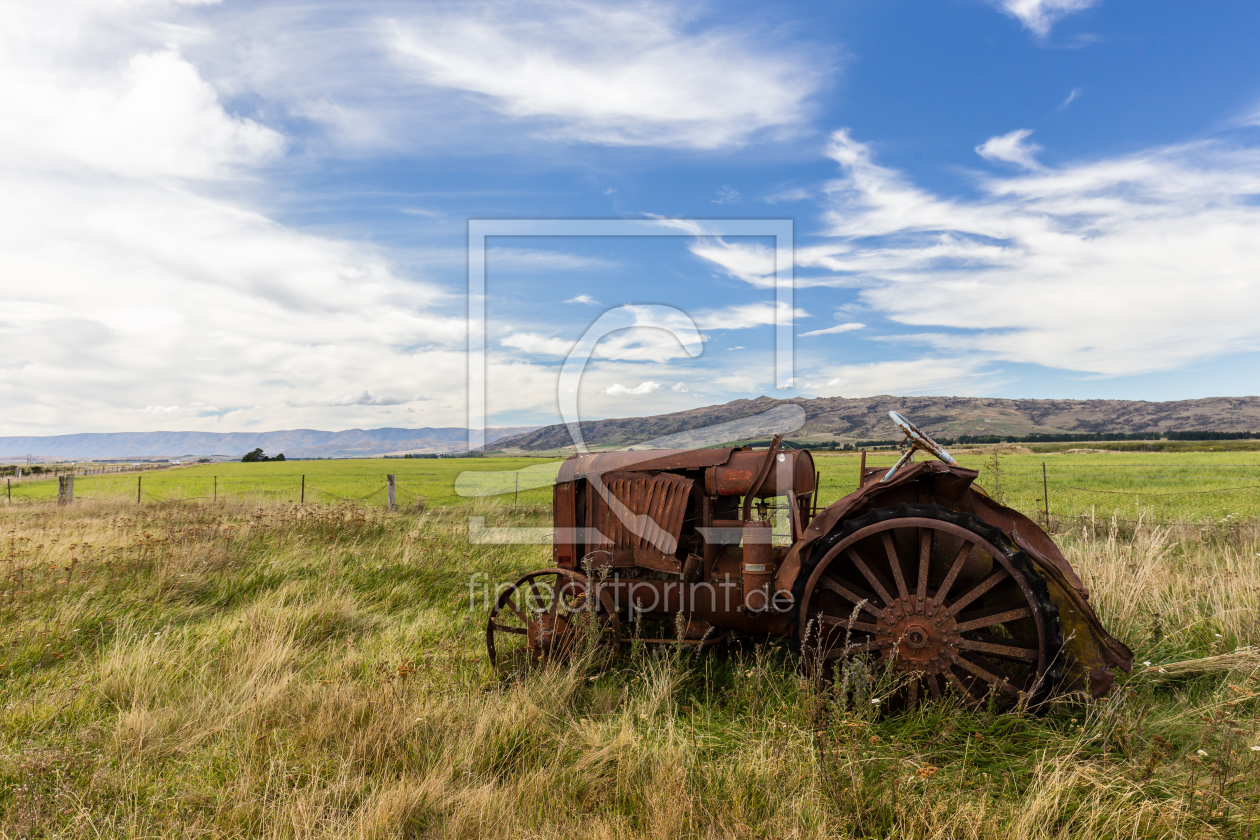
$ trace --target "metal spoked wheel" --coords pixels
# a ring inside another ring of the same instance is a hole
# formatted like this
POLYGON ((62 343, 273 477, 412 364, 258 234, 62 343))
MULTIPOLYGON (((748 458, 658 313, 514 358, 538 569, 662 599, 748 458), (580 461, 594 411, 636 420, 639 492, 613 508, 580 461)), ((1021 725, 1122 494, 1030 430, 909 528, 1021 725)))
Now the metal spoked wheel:
POLYGON ((925 697, 937 698, 952 690, 969 706, 976 707, 992 698, 1003 708, 1022 700, 1034 705, 1052 689, 1061 639, 1058 613, 1043 582, 1025 556, 1000 532, 968 514, 933 505, 903 505, 894 509, 879 509, 847 522, 816 545, 799 599, 802 651, 808 671, 827 680, 844 657, 873 656, 877 668, 891 663, 906 678, 898 695, 889 699, 893 705, 915 707, 925 697))
POLYGON ((620 624, 611 595, 606 591, 599 591, 599 603, 592 603, 590 582, 586 576, 572 570, 553 568, 528 573, 499 595, 487 622, 486 641, 492 667, 501 668, 567 659, 585 642, 599 646, 611 658, 620 643, 620 624))

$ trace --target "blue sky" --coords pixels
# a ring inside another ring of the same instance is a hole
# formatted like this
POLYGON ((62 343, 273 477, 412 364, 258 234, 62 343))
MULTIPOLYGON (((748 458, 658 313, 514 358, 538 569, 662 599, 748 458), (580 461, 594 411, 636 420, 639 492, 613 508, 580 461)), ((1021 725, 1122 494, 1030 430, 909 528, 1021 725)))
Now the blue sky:
POLYGON ((601 312, 619 304, 672 306, 687 314, 704 339, 698 356, 646 321, 601 343, 579 388, 584 417, 637 416, 755 396, 861 396, 879 393, 1160 400, 1257 393, 1260 337, 1260 5, 1089 0, 673 4, 525 3, 114 2, 8 3, 0 11, 0 245, 4 305, 0 310, 0 435, 137 430, 461 426, 466 421, 466 229, 469 218, 661 218, 661 238, 518 237, 493 240, 487 258, 487 405, 493 426, 556 422, 558 366, 601 312), (791 313, 774 309, 768 238, 717 238, 668 219, 792 219, 795 231, 795 300, 791 313), (795 333, 795 387, 774 389, 774 319, 791 318, 795 333))

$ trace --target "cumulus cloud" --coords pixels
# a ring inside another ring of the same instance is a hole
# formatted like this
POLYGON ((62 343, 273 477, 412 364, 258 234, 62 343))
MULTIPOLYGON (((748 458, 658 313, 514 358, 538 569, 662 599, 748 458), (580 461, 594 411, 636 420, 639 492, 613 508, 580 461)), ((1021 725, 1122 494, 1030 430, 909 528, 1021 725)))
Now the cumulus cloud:
POLYGON ((680 6, 663 3, 607 5, 554 0, 523 7, 503 1, 417 7, 391 21, 388 44, 401 65, 419 83, 478 94, 488 106, 510 117, 536 120, 550 134, 594 143, 714 148, 743 144, 760 131, 791 129, 803 121, 807 99, 820 84, 819 59, 800 50, 773 52, 765 38, 753 39, 737 32, 692 26, 680 6))
MULTIPOLYGON (((662 362, 693 357, 700 352, 700 347, 685 348, 674 335, 681 334, 694 334, 696 330, 740 330, 791 322, 810 316, 801 308, 790 308, 773 300, 713 309, 700 309, 689 315, 678 312, 663 316, 653 308, 630 305, 621 308, 631 319, 627 327, 609 334, 595 347, 591 358, 596 360, 662 362)), ((532 355, 564 357, 570 353, 576 341, 532 332, 512 332, 498 340, 501 345, 532 355)))
POLYGON ((1224 354, 1260 349, 1253 313, 1260 310, 1260 204, 1260 149, 1207 143, 1153 149, 1144 153, 981 181, 981 196, 970 201, 942 199, 907 182, 900 174, 875 164, 867 147, 838 131, 829 150, 844 174, 830 186, 830 240, 798 251, 798 261, 847 274, 859 288, 863 303, 899 323, 929 329, 915 338, 945 354, 969 353, 976 359, 1034 364, 1104 375, 1125 375, 1171 369, 1224 354))
POLYGON ((587 294, 580 294, 564 301, 566 303, 592 305, 598 305, 598 302, 594 298, 587 294))
POLYGON ((1034 156, 1042 149, 1036 144, 1025 142, 1033 132, 1028 129, 1020 129, 1007 134, 993 137, 975 148, 976 153, 987 159, 1014 164, 1027 170, 1036 170, 1041 168, 1034 156))
POLYGON ((654 392, 660 390, 662 386, 658 383, 653 381, 645 381, 639 385, 631 388, 616 383, 602 390, 602 393, 609 395, 642 395, 654 392))
POLYGON ((1045 37, 1059 20, 1072 13, 1084 10, 1096 4, 1099 0, 998 0, 998 4, 1005 12, 1018 20, 1024 27, 1040 37, 1045 37))
MULTIPOLYGON (((179 47, 152 41, 173 34, 197 35, 192 29, 164 26, 160 16, 174 7, 156 2, 129 4, 12 4, 0 11, 0 245, 5 258, 6 305, 0 312, 0 340, 21 348, 29 363, 0 380, 0 400, 23 411, 6 413, 4 423, 11 432, 72 431, 88 416, 99 430, 127 428, 136 403, 158 417, 209 429, 224 415, 241 424, 359 424, 386 402, 376 398, 310 406, 311 392, 355 394, 405 380, 424 390, 450 389, 446 371, 463 369, 464 319, 433 311, 441 290, 398 273, 377 254, 362 245, 289 229, 244 203, 253 179, 285 150, 285 138, 275 129, 232 112, 179 47), (243 408, 208 412, 205 403, 243 408)), ((452 407, 447 422, 463 415, 452 407)))

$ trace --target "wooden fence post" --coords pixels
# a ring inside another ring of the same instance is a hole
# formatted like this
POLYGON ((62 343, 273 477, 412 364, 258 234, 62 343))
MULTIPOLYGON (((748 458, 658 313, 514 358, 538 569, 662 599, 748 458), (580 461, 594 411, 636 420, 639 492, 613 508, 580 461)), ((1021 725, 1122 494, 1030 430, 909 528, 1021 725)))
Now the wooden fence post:
POLYGON ((137 474, 137 490, 136 501, 139 505, 141 501, 141 488, 142 476, 137 474))
POLYGON ((1043 461, 1043 496, 1046 526, 1047 532, 1050 527, 1050 510, 1048 494, 1048 481, 1046 473, 1046 465, 1043 461))
POLYGON ((74 497, 74 472, 58 476, 58 494, 57 501, 58 505, 65 505, 71 503, 74 497))
POLYGON ((305 495, 305 476, 304 473, 301 477, 301 487, 300 504, 304 505, 305 495))
POLYGON ((387 474, 387 481, 388 509, 390 512, 396 511, 396 486, 394 474, 387 474))
POLYGON ((214 496, 213 500, 217 503, 217 476, 214 476, 214 496))

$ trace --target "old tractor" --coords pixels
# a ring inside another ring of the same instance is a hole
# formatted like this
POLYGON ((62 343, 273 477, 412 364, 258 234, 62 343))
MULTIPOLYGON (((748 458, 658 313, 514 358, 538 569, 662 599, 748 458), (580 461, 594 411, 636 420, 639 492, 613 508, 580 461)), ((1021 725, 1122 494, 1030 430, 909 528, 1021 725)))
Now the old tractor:
POLYGON ((564 658, 582 638, 601 640, 613 652, 633 636, 642 644, 708 644, 744 637, 789 639, 800 652, 805 672, 826 681, 844 657, 859 657, 899 672, 895 704, 912 708, 923 700, 953 693, 966 704, 1035 705, 1057 692, 1084 691, 1099 697, 1111 687, 1115 668, 1131 669, 1133 653, 1106 632, 1088 601, 1088 591, 1050 537, 1030 518, 994 500, 975 484, 978 472, 959 467, 948 453, 899 414, 889 413, 906 435, 906 452, 892 468, 862 467, 859 487, 829 506, 818 510, 818 475, 809 451, 783 449, 778 435, 764 451, 741 448, 623 451, 573 456, 563 463, 554 487, 553 566, 526 574, 498 595, 487 624, 488 654, 495 665, 564 658), (639 622, 671 632, 629 633, 630 622, 639 622), (936 459, 914 461, 918 451, 936 459))

